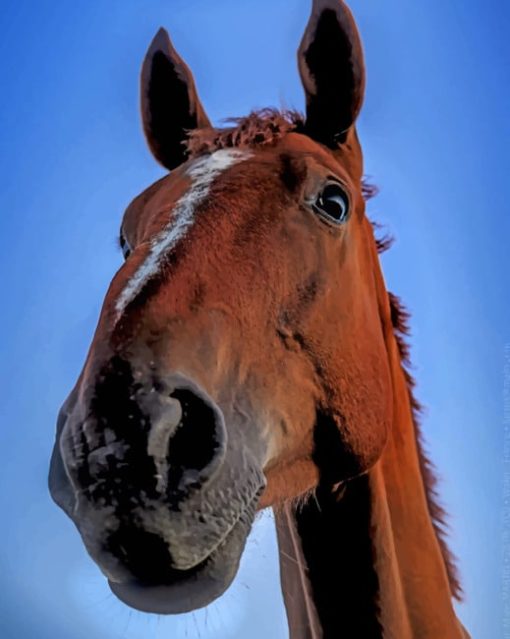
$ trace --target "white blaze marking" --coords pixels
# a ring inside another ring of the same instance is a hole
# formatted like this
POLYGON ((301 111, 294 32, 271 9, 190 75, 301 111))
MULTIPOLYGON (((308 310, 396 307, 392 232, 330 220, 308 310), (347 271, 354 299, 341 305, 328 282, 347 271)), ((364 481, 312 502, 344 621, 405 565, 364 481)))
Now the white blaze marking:
POLYGON ((117 299, 115 307, 118 320, 128 304, 138 295, 145 285, 160 269, 162 260, 167 253, 177 245, 194 223, 194 217, 195 209, 205 200, 209 193, 211 184, 218 175, 231 166, 251 156, 250 152, 233 149, 224 149, 199 159, 188 168, 186 173, 192 180, 191 188, 177 202, 172 211, 172 219, 158 235, 153 238, 148 254, 145 260, 140 266, 117 299))

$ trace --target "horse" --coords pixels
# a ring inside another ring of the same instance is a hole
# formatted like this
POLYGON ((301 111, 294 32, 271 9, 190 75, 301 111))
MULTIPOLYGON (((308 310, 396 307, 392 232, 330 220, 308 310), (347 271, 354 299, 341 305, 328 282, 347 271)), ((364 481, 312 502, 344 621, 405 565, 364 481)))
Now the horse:
POLYGON ((191 71, 161 28, 148 49, 141 72, 141 109, 144 132, 153 155, 169 172, 134 199, 124 214, 119 238, 125 261, 111 281, 82 373, 60 412, 49 477, 50 494, 77 527, 86 548, 119 599, 137 610, 162 614, 183 613, 206 605, 221 595, 232 582, 257 511, 274 508, 280 556, 281 580, 291 639, 314 639, 335 637, 449 639, 468 638, 451 602, 462 594, 454 560, 446 544, 444 513, 438 503, 433 469, 423 450, 406 339, 408 317, 398 298, 386 290, 378 255, 389 243, 378 238, 364 208, 372 190, 363 181, 363 156, 356 128, 365 90, 365 65, 359 32, 349 9, 342 0, 315 0, 297 55, 306 100, 306 114, 266 109, 232 121, 224 128, 213 127, 200 100, 191 71))

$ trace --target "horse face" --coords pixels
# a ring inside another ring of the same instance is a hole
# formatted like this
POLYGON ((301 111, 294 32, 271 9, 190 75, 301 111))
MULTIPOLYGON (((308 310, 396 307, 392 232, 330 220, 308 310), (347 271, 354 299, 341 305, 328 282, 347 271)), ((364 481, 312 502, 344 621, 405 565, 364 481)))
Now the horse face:
POLYGON ((343 4, 316 2, 300 51, 300 69, 307 97, 307 118, 300 133, 281 130, 268 118, 248 118, 234 131, 216 138, 198 98, 191 74, 162 31, 150 47, 142 73, 142 109, 147 137, 155 156, 173 172, 136 198, 125 213, 121 240, 127 260, 111 283, 83 372, 61 412, 50 474, 51 494, 77 525, 89 553, 103 570, 115 595, 136 609, 164 613, 184 612, 205 605, 221 594, 232 581, 257 508, 304 494, 320 481, 333 484, 367 471, 381 455, 390 417, 389 382, 373 267, 373 241, 361 191, 361 154, 353 124, 360 107, 364 79, 360 43, 350 14, 343 4), (203 132, 209 148, 187 157, 182 142, 191 127, 203 132), (270 144, 259 144, 264 126, 275 135, 270 144), (331 46, 338 48, 338 61, 330 62, 331 46))

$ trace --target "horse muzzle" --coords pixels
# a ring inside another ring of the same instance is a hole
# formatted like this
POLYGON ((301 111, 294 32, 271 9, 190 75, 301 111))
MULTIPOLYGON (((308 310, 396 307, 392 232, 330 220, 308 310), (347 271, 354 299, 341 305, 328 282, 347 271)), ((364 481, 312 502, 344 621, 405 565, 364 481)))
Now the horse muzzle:
POLYGON ((250 454, 250 447, 239 432, 229 439, 223 413, 211 398, 191 379, 178 374, 156 377, 153 372, 137 371, 127 362, 116 357, 96 375, 93 386, 75 389, 61 410, 49 478, 50 491, 54 499, 74 521, 89 553, 108 578, 112 591, 128 605, 147 612, 176 613, 201 607, 216 598, 229 586, 237 571, 239 560, 256 511, 259 497, 265 486, 260 460, 250 454))

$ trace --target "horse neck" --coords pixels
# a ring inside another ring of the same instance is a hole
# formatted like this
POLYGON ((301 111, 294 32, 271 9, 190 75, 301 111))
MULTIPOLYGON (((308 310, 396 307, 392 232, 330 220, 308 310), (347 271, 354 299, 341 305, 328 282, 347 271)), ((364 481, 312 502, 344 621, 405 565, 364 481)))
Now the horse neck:
MULTIPOLYGON (((423 475, 423 461, 420 455, 408 378, 401 362, 402 350, 396 338, 391 320, 383 322, 393 386, 393 427, 382 457, 369 473, 346 484, 341 495, 320 486, 313 497, 297 510, 288 503, 275 512, 280 552, 282 586, 292 639, 311 639, 349 637, 396 639, 458 639, 469 637, 455 615, 452 603, 452 585, 454 581, 448 573, 448 561, 434 525, 423 475)), ((386 306, 384 317, 391 318, 386 294, 386 306)))

